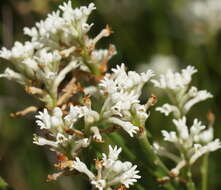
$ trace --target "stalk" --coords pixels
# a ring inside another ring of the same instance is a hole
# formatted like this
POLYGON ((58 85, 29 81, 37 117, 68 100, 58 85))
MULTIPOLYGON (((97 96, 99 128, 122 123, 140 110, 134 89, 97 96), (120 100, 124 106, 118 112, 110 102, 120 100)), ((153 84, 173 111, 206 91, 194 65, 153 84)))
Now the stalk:
POLYGON ((187 185, 187 189, 190 190, 196 190, 195 185, 192 179, 192 175, 190 166, 189 165, 187 172, 188 181, 187 185))
MULTIPOLYGON (((151 171, 155 177, 160 178, 164 177, 169 175, 169 171, 165 165, 163 164, 161 160, 158 156, 154 151, 151 145, 148 140, 148 139, 146 135, 146 129, 144 129, 144 130, 137 138, 137 140, 140 146, 140 148, 145 159, 146 163, 151 169, 151 171)), ((175 184, 173 184, 170 182, 168 182, 166 186, 165 184, 165 188, 169 190, 175 190, 175 184)))
POLYGON ((209 161, 208 163, 209 154, 205 154, 203 157, 203 162, 201 170, 201 190, 207 190, 208 186, 208 169, 209 161))

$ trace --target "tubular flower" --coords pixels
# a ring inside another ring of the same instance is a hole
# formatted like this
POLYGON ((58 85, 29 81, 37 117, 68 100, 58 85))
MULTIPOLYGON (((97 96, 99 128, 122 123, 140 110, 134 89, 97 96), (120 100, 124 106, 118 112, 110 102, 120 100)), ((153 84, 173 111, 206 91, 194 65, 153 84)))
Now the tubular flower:
POLYGON ((113 149, 110 145, 109 148, 109 154, 107 155, 103 153, 103 157, 102 160, 96 160, 96 165, 97 173, 96 175, 92 173, 82 161, 77 157, 73 163, 73 169, 77 170, 78 171, 87 175, 90 180, 92 185, 96 188, 100 190, 106 189, 106 188, 123 184, 127 188, 128 188, 134 184, 141 176, 138 175, 139 171, 136 170, 137 166, 135 164, 133 167, 132 163, 125 161, 127 162, 121 162, 118 158, 119 155, 121 151, 121 148, 117 149, 116 145, 113 149))
POLYGON ((161 75, 159 80, 151 80, 151 81, 155 86, 164 90, 168 95, 170 99, 173 104, 165 104, 161 107, 157 107, 156 110, 159 111, 167 116, 171 113, 177 118, 178 118, 184 115, 189 112, 190 109, 196 104, 209 98, 213 97, 211 93, 210 93, 205 90, 198 90, 195 86, 189 87, 192 79, 192 75, 198 71, 192 66, 188 66, 188 67, 182 70, 181 73, 169 71, 164 75, 161 75))
POLYGON ((59 6, 59 10, 48 15, 46 19, 39 22, 32 28, 24 27, 24 33, 30 37, 30 41, 26 41, 25 43, 17 42, 14 45, 10 50, 4 47, 0 51, 0 57, 8 60, 13 64, 14 70, 7 68, 3 74, 0 74, 0 77, 4 77, 10 80, 13 80, 30 89, 37 88, 39 93, 28 91, 28 92, 37 96, 42 101, 51 107, 58 105, 56 101, 59 95, 59 87, 69 73, 74 70, 83 70, 90 74, 99 75, 106 71, 106 65, 111 58, 116 52, 114 46, 110 45, 109 49, 105 49, 99 50, 95 48, 96 44, 101 38, 109 36, 111 32, 108 27, 102 30, 94 39, 90 39, 87 34, 93 25, 87 23, 88 18, 92 12, 92 11, 96 9, 94 3, 89 4, 88 7, 84 6, 73 9, 70 1, 59 6))
POLYGON ((143 126, 148 116, 146 112, 148 108, 144 105, 140 104, 139 98, 141 94, 141 91, 145 83, 149 81, 150 78, 155 74, 150 70, 144 73, 139 74, 132 71, 126 72, 124 63, 120 67, 118 65, 116 69, 112 69, 113 73, 105 75, 104 79, 100 83, 100 88, 101 92, 106 99, 103 105, 101 112, 101 117, 109 122, 117 125, 121 127, 132 137, 139 129, 139 127, 143 126))
POLYGON ((206 126, 202 125, 202 123, 196 119, 194 121, 192 125, 189 130, 186 122, 186 118, 184 117, 180 119, 174 119, 173 122, 174 123, 176 127, 176 131, 168 132, 164 130, 162 132, 165 141, 167 141, 173 144, 177 148, 180 153, 180 155, 185 155, 185 157, 180 157, 162 147, 155 143, 154 148, 156 152, 157 153, 162 156, 169 157, 167 158, 171 159, 177 163, 177 164, 176 168, 171 171, 174 172, 175 170, 175 175, 178 175, 179 171, 188 163, 191 165, 195 163, 195 161, 203 155, 207 153, 215 151, 221 148, 221 143, 219 139, 217 139, 213 140, 213 132, 212 128, 210 128, 206 129, 206 126))

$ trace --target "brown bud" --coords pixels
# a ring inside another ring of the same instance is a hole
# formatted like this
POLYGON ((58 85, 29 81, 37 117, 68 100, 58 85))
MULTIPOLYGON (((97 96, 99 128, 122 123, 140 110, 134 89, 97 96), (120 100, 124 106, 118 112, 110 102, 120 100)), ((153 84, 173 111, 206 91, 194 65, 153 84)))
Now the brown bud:
POLYGON ((168 176, 164 176, 166 177, 158 178, 156 180, 157 182, 163 185, 170 181, 170 178, 168 176))
POLYGON ((215 121, 215 114, 211 111, 209 111, 207 115, 207 119, 210 127, 212 127, 215 121))
POLYGON ((124 186, 123 184, 121 185, 116 189, 119 190, 126 190, 125 184, 124 186))

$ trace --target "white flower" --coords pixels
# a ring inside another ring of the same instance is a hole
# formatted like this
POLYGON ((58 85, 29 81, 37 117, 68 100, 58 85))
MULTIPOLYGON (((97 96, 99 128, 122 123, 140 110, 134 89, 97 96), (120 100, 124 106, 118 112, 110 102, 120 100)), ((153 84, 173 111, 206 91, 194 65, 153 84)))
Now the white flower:
POLYGON ((152 56, 150 60, 149 64, 145 64, 145 66, 153 70, 154 70, 154 71, 157 75, 164 74, 168 70, 176 71, 178 66, 177 64, 178 62, 177 58, 172 55, 164 55, 158 54, 153 56, 152 56))
POLYGON ((39 112, 39 115, 36 115, 36 118, 39 120, 36 120, 37 125, 40 126, 40 129, 49 129, 56 128, 62 125, 63 125, 63 120, 62 118, 63 114, 60 108, 56 107, 57 108, 54 108, 52 116, 51 114, 50 116, 48 112, 45 108, 43 112, 39 112))
POLYGON ((120 92, 134 92, 135 95, 139 97, 141 92, 141 90, 144 84, 154 75, 152 71, 150 70, 149 70, 145 73, 143 73, 139 74, 133 71, 129 71, 128 74, 126 73, 124 64, 119 65, 121 66, 117 65, 117 68, 112 69, 113 73, 110 75, 111 74, 107 74, 101 82, 100 86, 103 88, 105 88, 106 92, 110 93, 110 94, 117 91, 120 92))
POLYGON ((180 138, 184 140, 187 140, 189 137, 189 133, 188 128, 186 124, 186 119, 184 116, 183 118, 178 120, 174 119, 173 118, 173 122, 176 126, 176 128, 178 132, 180 138))
POLYGON ((45 48, 40 50, 39 50, 35 56, 36 56, 35 58, 39 61, 39 65, 40 63, 42 67, 49 65, 47 66, 52 67, 49 69, 53 70, 54 69, 53 67, 53 63, 55 66, 57 62, 58 63, 61 59, 60 53, 56 50, 50 52, 45 48))
POLYGON ((161 107, 156 108, 157 111, 159 111, 167 116, 168 116, 172 111, 176 119, 187 113, 195 104, 199 102, 213 97, 211 93, 207 92, 206 90, 202 90, 198 91, 196 87, 192 86, 193 87, 189 87, 189 85, 192 79, 192 75, 198 71, 192 66, 187 66, 187 68, 183 69, 181 73, 169 71, 164 75, 161 75, 159 80, 151 80, 152 82, 156 87, 164 89, 167 94, 168 94, 170 101, 175 105, 165 104, 161 107))
POLYGON ((178 139, 176 133, 172 131, 173 132, 168 132, 165 130, 163 130, 161 131, 165 141, 174 142, 172 143, 177 143, 178 139))
POLYGON ((161 156, 167 157, 168 158, 172 160, 177 163, 179 163, 181 160, 179 157, 172 153, 166 150, 167 149, 163 147, 158 144, 159 143, 154 142, 153 144, 153 148, 155 152, 156 153, 161 156))
POLYGON ((80 160, 77 156, 75 160, 73 163, 73 168, 78 171, 87 175, 89 178, 91 180, 95 178, 95 175, 89 170, 85 164, 81 161, 80 160))
POLYGON ((99 114, 96 112, 90 109, 85 106, 75 106, 71 105, 70 107, 70 111, 67 115, 63 117, 63 113, 61 109, 59 107, 55 107, 52 114, 50 115, 47 110, 48 109, 44 109, 44 111, 39 113, 36 117, 38 119, 36 122, 38 126, 40 126, 41 129, 49 129, 60 130, 65 124, 65 127, 69 128, 73 128, 73 126, 77 120, 83 117, 84 117, 86 122, 88 122, 90 121, 91 123, 99 119, 99 114))
POLYGON ((186 164, 187 163, 193 164, 196 160, 204 154, 215 151, 220 148, 221 148, 221 144, 219 139, 213 140, 213 129, 211 128, 205 130, 206 127, 199 121, 196 118, 189 130, 186 124, 186 118, 184 117, 181 119, 174 119, 173 122, 175 124, 177 132, 174 131, 168 132, 164 130, 162 132, 165 141, 168 141, 174 144, 176 148, 180 151, 180 154, 184 154, 186 155, 185 160, 184 160, 178 156, 177 156, 164 148, 159 146, 158 144, 154 144, 154 146, 155 152, 162 156, 168 157, 170 159, 176 162, 177 162, 177 166, 170 172, 176 172, 176 175, 178 175, 180 169, 182 169, 186 164))
MULTIPOLYGON (((137 166, 136 165, 132 166, 133 165, 129 162, 124 162, 124 163, 117 160, 119 155, 121 151, 121 149, 117 149, 116 145, 113 149, 110 145, 109 148, 109 154, 107 157, 104 153, 103 156, 103 163, 104 167, 108 169, 108 170, 112 170, 120 174, 118 176, 114 175, 115 177, 107 182, 107 184, 111 185, 124 184, 127 188, 139 179, 142 176, 136 175, 140 172, 136 170, 137 166)), ((111 177, 112 176, 107 177, 110 179, 111 177)))
POLYGON ((102 140, 103 142, 102 137, 98 128, 99 127, 93 126, 90 128, 91 132, 95 135, 93 135, 93 139, 98 142, 102 142, 102 140))
POLYGON ((99 85, 100 87, 104 89, 104 92, 106 92, 110 94, 117 92, 117 87, 113 79, 111 79, 111 75, 110 74, 106 74, 104 77, 103 81, 102 79, 99 85))
POLYGON ((45 139, 44 137, 37 136, 35 135, 33 139, 33 143, 39 145, 39 146, 43 146, 47 145, 53 148, 57 148, 57 142, 45 139))
POLYGON ((26 44, 19 43, 21 42, 16 41, 14 45, 11 50, 7 50, 6 48, 2 48, 2 50, 0 52, 0 57, 13 61, 13 60, 18 62, 26 58, 33 56, 34 52, 34 50, 39 48, 40 46, 41 45, 37 42, 30 42, 28 41, 24 43, 26 44))
POLYGON ((93 23, 88 25, 87 20, 88 18, 91 13, 95 9, 94 3, 90 3, 88 7, 84 6, 77 8, 73 9, 71 4, 73 3, 69 0, 66 4, 66 1, 63 5, 59 6, 60 10, 52 13, 48 15, 46 19, 41 21, 37 23, 35 27, 29 28, 25 27, 24 29, 24 33, 29 36, 30 36, 32 41, 39 41, 45 45, 50 47, 53 48, 60 48, 60 43, 67 45, 72 45, 74 40, 74 39, 78 38, 80 39, 83 35, 87 33, 93 25, 93 23))
POLYGON ((89 146, 90 142, 88 138, 85 138, 81 139, 77 141, 76 140, 77 148, 85 148, 89 146))
POLYGON ((143 73, 139 74, 133 71, 129 71, 128 74, 126 73, 125 69, 125 65, 123 64, 120 65, 122 66, 117 66, 117 68, 116 69, 112 69, 113 73, 113 76, 116 83, 120 91, 121 90, 125 90, 135 87, 137 88, 133 89, 133 90, 137 91, 140 90, 140 86, 142 86, 153 76, 154 76, 153 72, 150 70, 149 70, 145 73, 143 73), (138 88, 138 90, 135 89, 138 88))
POLYGON ((190 3, 188 5, 189 12, 191 16, 191 21, 195 21, 193 22, 204 24, 205 26, 213 31, 217 31, 221 26, 219 23, 220 23, 221 19, 221 13, 220 15, 221 8, 221 4, 219 0, 207 0, 203 1, 199 0, 195 0, 194 2, 190 1, 190 3))
POLYGON ((83 109, 88 109, 85 107, 86 108, 79 106, 75 106, 71 105, 70 108, 70 112, 69 110, 68 116, 67 114, 64 118, 66 124, 70 126, 71 126, 80 118, 84 116, 84 112, 83 109))
POLYGON ((0 50, 0 57, 6 59, 10 59, 11 57, 11 51, 4 47, 0 50))
POLYGON ((86 106, 82 107, 85 109, 83 109, 84 113, 84 120, 86 125, 90 125, 97 121, 99 121, 100 117, 99 113, 93 110, 86 107, 86 106))
POLYGON ((134 125, 130 122, 126 121, 123 121, 117 118, 113 117, 110 118, 106 121, 108 121, 121 127, 132 137, 137 133, 138 130, 139 132, 139 127, 138 127, 134 125))
POLYGON ((208 128, 208 129, 203 131, 203 132, 200 133, 199 137, 199 141, 201 141, 201 142, 206 144, 212 141, 214 137, 214 131, 212 127, 208 128))
MULTIPOLYGON (((205 90, 200 90, 202 91, 195 92, 195 96, 193 96, 193 98, 186 102, 184 106, 185 113, 186 113, 190 110, 192 106, 201 101, 203 101, 209 98, 212 98, 213 96, 213 95, 205 90)), ((194 95, 193 93, 192 95, 194 95)))
POLYGON ((221 144, 219 139, 215 139, 215 140, 210 142, 206 145, 201 147, 194 153, 190 159, 190 164, 193 164, 198 158, 207 153, 215 151, 221 148, 221 144))
POLYGON ((119 155, 121 151, 121 148, 117 149, 116 145, 113 149, 110 145, 109 148, 109 154, 107 155, 103 153, 103 157, 101 161, 98 160, 99 164, 99 167, 96 167, 98 171, 98 175, 96 176, 90 171, 84 163, 80 161, 80 160, 77 156, 76 160, 73 163, 73 168, 82 173, 84 173, 88 176, 90 180, 92 185, 96 188, 100 190, 103 190, 109 187, 110 187, 123 184, 124 185, 128 188, 136 182, 138 181, 136 180, 142 177, 138 175, 139 171, 135 169, 138 167, 135 164, 133 167, 132 163, 125 161, 127 162, 121 162, 118 158, 119 155))
POLYGON ((63 114, 62 110, 58 107, 55 107, 53 110, 52 114, 49 114, 47 109, 44 109, 42 113, 41 110, 38 115, 36 115, 37 120, 36 121, 37 125, 41 128, 39 129, 57 130, 60 130, 60 126, 61 127, 64 125, 63 114))
POLYGON ((99 120, 99 114, 95 111, 92 110, 85 106, 72 106, 71 104, 70 109, 70 111, 68 115, 67 116, 66 115, 64 119, 67 124, 71 126, 70 127, 80 118, 84 117, 85 118, 85 122, 88 123, 92 123, 98 120, 99 120))
POLYGON ((94 59, 98 61, 98 62, 103 60, 104 58, 108 56, 108 50, 106 49, 102 49, 98 50, 94 50, 92 53, 93 60, 94 59))
POLYGON ((134 93, 119 93, 117 92, 111 95, 111 101, 112 105, 109 105, 113 115, 120 115, 118 116, 122 117, 124 116, 124 112, 130 110, 133 104, 139 103, 139 99, 138 101, 136 94, 135 96, 134 93))
POLYGON ((57 145, 58 144, 62 144, 66 143, 69 139, 62 134, 61 133, 57 133, 56 140, 57 145))
POLYGON ((145 105, 141 105, 139 99, 142 89, 145 83, 153 76, 153 71, 149 70, 145 73, 138 74, 138 73, 130 71, 127 73, 125 69, 125 65, 121 63, 121 65, 114 69, 112 69, 113 73, 109 74, 106 74, 104 78, 99 84, 102 94, 106 97, 105 101, 101 110, 101 117, 109 122, 116 124, 122 127, 131 136, 140 129, 131 122, 135 120, 137 121, 136 125, 144 125, 145 121, 148 117, 146 113, 147 109, 145 105))
POLYGON ((166 116, 167 116, 171 113, 173 113, 175 117, 179 116, 180 114, 180 113, 179 109, 175 106, 168 104, 164 104, 163 106, 159 107, 156 108, 156 111, 158 111, 162 113, 166 116))
POLYGON ((84 24, 87 20, 88 16, 90 15, 92 11, 96 9, 95 5, 94 3, 90 3, 88 7, 83 6, 79 8, 73 9, 71 3, 71 1, 68 1, 68 3, 64 3, 63 6, 59 6, 59 8, 63 11, 63 15, 62 15, 64 19, 68 22, 75 20, 77 21, 78 20, 82 22, 84 24))
POLYGON ((26 70, 29 75, 30 76, 34 76, 34 75, 38 70, 39 72, 39 68, 38 63, 35 59, 29 58, 27 58, 23 60, 22 63, 26 68, 26 70))
POLYGON ((51 116, 51 125, 54 126, 59 126, 63 125, 63 120, 62 116, 63 118, 63 113, 61 109, 57 107, 55 108, 54 108, 53 112, 53 116, 51 116))
POLYGON ((103 164, 104 166, 108 168, 109 167, 110 167, 108 163, 111 162, 112 164, 112 162, 117 160, 119 156, 120 152, 121 154, 122 149, 117 147, 118 146, 114 146, 114 148, 111 148, 113 147, 109 145, 109 152, 108 156, 105 154, 104 153, 102 154, 104 163, 103 164))
MULTIPOLYGON (((138 175, 136 175, 140 172, 136 170, 137 166, 136 165, 130 168, 130 169, 126 171, 119 177, 119 181, 127 187, 125 188, 129 188, 129 186, 133 185, 136 181, 137 183, 137 179, 139 179, 142 177, 138 175)), ((117 181, 116 178, 115 180, 117 181)))
POLYGON ((36 120, 37 125, 41 128, 39 129, 50 129, 51 127, 51 119, 49 114, 46 108, 45 110, 44 108, 43 112, 39 112, 39 115, 36 115, 36 118, 39 120, 36 120))
POLYGON ((98 180, 92 180, 91 183, 93 185, 99 190, 103 190, 106 186, 106 181, 102 179, 98 180))
POLYGON ((200 133, 202 132, 202 129, 203 131, 206 127, 204 125, 203 126, 201 121, 199 121, 197 120, 199 119, 194 119, 194 121, 192 127, 190 129, 190 134, 194 137, 200 133))
POLYGON ((5 73, 0 74, 0 78, 3 77, 8 79, 9 80, 14 80, 21 84, 24 84, 22 85, 26 84, 26 78, 22 75, 21 74, 16 72, 9 68, 6 68, 4 72, 5 73))
POLYGON ((149 115, 151 115, 146 113, 147 109, 145 105, 141 105, 141 104, 136 103, 132 105, 132 110, 135 115, 136 118, 139 122, 141 127, 142 126, 144 125, 146 120, 149 116, 149 115))
POLYGON ((197 72, 197 70, 192 66, 186 66, 188 67, 184 69, 180 72, 182 73, 175 72, 173 73, 170 69, 165 75, 161 75, 159 81, 157 80, 151 80, 152 83, 157 87, 164 89, 169 89, 174 91, 178 91, 186 87, 191 82, 192 76, 193 74, 197 72))
POLYGON ((37 29, 34 27, 30 28, 26 27, 24 27, 23 31, 25 32, 23 33, 29 36, 33 38, 31 39, 37 40, 38 34, 39 36, 37 29))

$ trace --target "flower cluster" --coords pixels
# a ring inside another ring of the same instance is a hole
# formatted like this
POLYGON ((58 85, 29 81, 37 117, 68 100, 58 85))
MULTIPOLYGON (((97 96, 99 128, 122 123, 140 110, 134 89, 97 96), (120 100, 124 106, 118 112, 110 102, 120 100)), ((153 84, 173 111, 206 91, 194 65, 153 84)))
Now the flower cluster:
MULTIPOLYGON (((34 143, 42 146, 47 144, 53 150, 59 153, 67 154, 65 153, 69 152, 72 156, 76 156, 78 151, 82 148, 86 148, 89 145, 92 138, 86 138, 82 132, 76 129, 75 124, 80 118, 84 118, 86 124, 89 117, 95 120, 97 120, 99 116, 97 113, 90 110, 85 106, 71 106, 68 114, 64 116, 63 112, 59 107, 54 108, 53 112, 50 116, 47 109, 45 109, 36 116, 37 120, 36 122, 38 126, 42 129, 47 130, 48 134, 47 133, 47 138, 34 135, 34 143)), ((100 135, 94 129, 94 135, 97 136, 100 135)))
POLYGON ((96 43, 103 37, 109 36, 111 32, 109 27, 102 30, 94 39, 90 39, 87 34, 93 24, 88 24, 87 21, 88 17, 95 8, 94 4, 92 3, 87 7, 82 7, 73 9, 70 0, 62 6, 60 6, 60 10, 49 14, 47 18, 37 23, 35 27, 30 28, 24 27, 24 33, 32 39, 23 44, 20 42, 16 42, 10 51, 3 47, 0 53, 0 57, 9 60, 14 66, 15 70, 8 68, 0 76, 13 80, 25 86, 28 92, 36 95, 49 106, 56 105, 56 100, 59 94, 58 88, 67 75, 67 74, 76 69, 85 71, 93 74, 98 75, 106 70, 106 65, 110 58, 115 54, 115 50, 113 46, 108 49, 103 49, 99 50, 95 49, 96 43))
MULTIPOLYGON (((53 137, 53 141, 40 137, 35 136, 34 141, 36 144, 43 145, 50 145, 52 149, 63 153, 62 147, 68 147, 76 145, 76 140, 79 140, 79 132, 81 133, 80 137, 85 136, 85 132, 84 130, 90 130, 88 132, 93 136, 86 138, 80 139, 79 143, 87 142, 83 147, 90 143, 92 138, 98 142, 102 142, 102 138, 99 125, 106 122, 120 127, 128 133, 132 137, 138 131, 140 126, 143 126, 148 116, 146 112, 149 106, 149 102, 145 105, 140 105, 139 100, 140 92, 143 86, 153 74, 151 71, 139 74, 135 72, 131 72, 126 73, 124 65, 122 65, 113 70, 113 74, 106 74, 104 78, 100 83, 99 93, 102 94, 104 101, 102 108, 96 111, 92 109, 90 105, 86 106, 72 106, 71 104, 68 114, 64 115, 62 109, 58 107, 54 108, 50 115, 48 109, 45 109, 36 116, 38 126, 42 129, 48 129, 50 137, 53 137), (80 118, 84 118, 84 126, 79 129, 78 134, 74 125, 80 118), (73 134, 69 135, 71 130, 73 134), (130 87, 126 87, 126 85, 130 85, 130 87)), ((73 151, 70 152, 75 153, 75 147, 72 147, 73 151)))
POLYGON ((149 104, 143 105, 140 104, 139 97, 141 95, 141 91, 145 83, 153 76, 153 72, 150 70, 144 73, 139 74, 133 71, 126 73, 124 64, 123 64, 115 69, 112 69, 113 73, 111 74, 106 74, 103 80, 101 81, 100 86, 102 94, 105 96, 105 101, 102 108, 101 113, 101 117, 112 123, 120 126, 132 136, 139 130, 139 127, 143 127, 145 122, 148 117, 147 111, 149 104))
MULTIPOLYGON (((153 150, 147 136, 148 132, 144 125, 149 115, 149 108, 156 103, 156 96, 151 95, 147 102, 142 105, 140 98, 144 85, 154 76, 152 69, 142 73, 127 70, 124 64, 119 65, 110 72, 105 74, 108 62, 115 53, 115 47, 110 45, 109 49, 96 49, 96 44, 101 38, 109 36, 111 31, 108 26, 104 29, 94 38, 89 38, 88 33, 93 25, 87 23, 88 17, 95 8, 94 4, 73 9, 70 1, 59 6, 59 10, 48 15, 46 19, 39 22, 32 28, 24 28, 24 33, 30 37, 30 41, 24 43, 16 42, 10 51, 4 47, 0 52, 0 57, 12 62, 14 70, 7 68, 0 76, 17 82, 24 86, 26 91, 35 96, 44 103, 44 109, 39 109, 33 106, 17 114, 24 115, 31 111, 41 110, 36 116, 36 121, 42 135, 34 135, 34 143, 41 146, 49 146, 51 150, 56 152, 58 163, 54 165, 62 171, 48 176, 49 180, 53 180, 62 175, 71 175, 79 172, 87 175, 93 187, 100 190, 116 188, 121 189, 129 188, 141 177, 138 173, 137 166, 127 161, 123 162, 118 159, 122 149, 109 146, 109 154, 102 154, 102 159, 96 159, 95 165, 96 173, 81 160, 84 153, 82 149, 99 151, 97 143, 104 143, 105 148, 110 143, 121 144, 128 154, 133 155, 136 151, 127 149, 123 144, 128 138, 122 139, 122 133, 109 134, 112 132, 116 132, 120 129, 135 140, 137 148, 141 148, 145 159, 136 154, 135 158, 143 158, 139 162, 145 160, 151 168, 151 172, 158 177, 169 174, 167 168, 161 161, 157 154, 167 157, 177 163, 175 168, 171 170, 171 175, 177 176, 183 167, 192 165, 201 156, 221 148, 219 139, 214 140, 212 124, 207 129, 196 118, 191 127, 187 126, 186 115, 195 104, 213 96, 205 90, 198 90, 195 86, 190 86, 192 75, 198 71, 194 67, 189 66, 180 72, 169 71, 165 74, 161 74, 159 80, 154 79, 150 80, 155 86, 165 91, 172 102, 155 109, 166 115, 173 113, 176 131, 169 132, 163 129, 162 133, 165 141, 172 143, 180 153, 178 156, 171 151, 155 143, 153 150)), ((172 57, 156 56, 152 61, 152 67, 157 69, 156 65, 164 63, 171 68, 177 69, 176 59, 172 57)))
POLYGON ((192 66, 188 66, 188 67, 182 70, 181 73, 169 71, 164 75, 161 75, 159 80, 151 80, 155 86, 164 90, 168 95, 172 103, 173 104, 165 104, 161 107, 157 107, 156 110, 159 111, 167 116, 171 113, 173 113, 176 118, 180 118, 181 116, 186 114, 192 107, 193 106, 199 102, 213 97, 211 93, 210 93, 205 90, 198 90, 196 87, 192 86, 190 88, 190 83, 192 79, 192 75, 198 71, 192 66))
MULTIPOLYGON (((98 161, 96 166, 98 170, 98 177, 91 173, 87 168, 84 163, 81 162, 78 157, 81 149, 90 146, 92 141, 103 143, 104 141, 102 133, 106 131, 114 125, 124 130, 132 137, 139 131, 140 127, 144 127, 144 123, 148 117, 147 110, 154 102, 154 97, 151 97, 145 105, 140 104, 139 98, 143 86, 153 75, 152 71, 148 71, 140 74, 130 71, 126 72, 124 64, 113 69, 113 73, 105 75, 103 80, 99 82, 97 90, 103 103, 100 109, 94 110, 92 108, 94 103, 88 96, 84 101, 84 105, 80 105, 76 106, 70 105, 70 110, 67 110, 67 107, 62 108, 56 107, 51 111, 50 109, 45 109, 36 116, 37 120, 36 122, 40 129, 47 131, 45 137, 34 135, 34 143, 40 145, 45 145, 49 146, 51 150, 55 151, 59 155, 64 155, 66 159, 59 167, 61 169, 68 169, 71 171, 73 168, 88 175, 93 185, 99 189, 104 189, 105 187, 114 186, 122 184, 127 188, 135 182, 140 176, 137 175, 136 166, 132 166, 131 162, 122 162, 117 159, 121 149, 113 148, 109 147, 109 154, 107 157, 104 153, 102 161, 98 161), (77 159, 74 162, 73 167, 70 165, 73 158, 77 159)), ((48 178, 54 179, 63 174, 61 171, 61 174, 54 174, 48 178)))
POLYGON ((67 110, 67 107, 62 108, 56 107, 51 111, 50 109, 45 109, 36 116, 37 120, 36 122, 40 129, 47 131, 45 137, 34 135, 34 143, 40 145, 45 145, 49 146, 51 150, 55 151, 58 155, 62 155, 66 158, 58 166, 62 171, 61 173, 57 173, 49 176, 49 179, 55 179, 61 175, 63 175, 66 170, 72 171, 74 169, 84 173, 89 177, 92 185, 101 190, 112 186, 123 185, 127 188, 140 178, 136 169, 137 166, 132 166, 131 162, 122 162, 117 160, 121 149, 109 147, 109 154, 108 156, 104 154, 102 160, 97 160, 96 165, 98 172, 97 176, 88 170, 85 164, 78 158, 80 150, 89 146, 92 146, 91 142, 104 143, 103 133, 108 132, 113 125, 123 129, 125 131, 132 137, 139 131, 140 127, 144 127, 144 123, 148 117, 147 110, 154 102, 154 97, 151 97, 145 105, 140 104, 139 98, 143 86, 153 75, 152 71, 148 71, 140 74, 130 71, 126 72, 124 64, 113 69, 113 73, 105 75, 98 85, 100 87, 96 89, 100 95, 101 101, 103 98, 103 103, 100 109, 94 110, 92 108, 94 103, 88 96, 84 101, 84 105, 70 106, 70 110, 67 110), (71 161, 74 157, 75 160, 72 167, 71 161))
POLYGON ((96 175, 92 173, 82 161, 77 157, 73 163, 73 169, 77 170, 78 171, 87 175, 90 180, 92 185, 96 188, 100 190, 103 190, 108 188, 109 187, 115 187, 120 185, 124 185, 127 189, 128 188, 136 182, 138 181, 136 180, 142 177, 138 175, 139 171, 135 169, 138 167, 127 161, 125 162, 118 160, 118 157, 121 151, 121 148, 117 149, 116 145, 113 149, 110 145, 109 148, 109 154, 107 155, 103 153, 102 155, 102 159, 100 160, 96 159, 96 168, 97 172, 96 175))
POLYGON ((212 94, 204 90, 199 90, 195 87, 190 85, 192 79, 192 75, 198 71, 193 66, 188 66, 187 68, 182 70, 181 73, 169 71, 164 75, 161 75, 159 80, 151 80, 155 86, 164 90, 168 96, 172 104, 167 103, 160 107, 157 107, 156 110, 168 116, 172 112, 175 119, 172 120, 176 127, 176 131, 169 132, 165 130, 162 130, 162 134, 165 140, 173 144, 177 149, 180 155, 178 156, 165 148, 156 143, 153 144, 154 149, 157 154, 164 156, 172 160, 177 163, 176 167, 170 171, 172 176, 177 176, 182 168, 186 166, 190 167, 200 157, 207 153, 215 151, 221 147, 220 139, 213 140, 213 132, 212 123, 207 129, 199 120, 195 119, 192 126, 188 129, 186 115, 192 107, 197 103, 212 97, 212 94))
POLYGON ((63 44, 63 46, 69 46, 75 43, 77 39, 81 39, 85 37, 84 36, 90 29, 94 25, 87 23, 88 18, 92 11, 96 9, 94 4, 92 3, 87 7, 82 7, 74 9, 72 8, 71 1, 68 1, 68 3, 64 3, 59 10, 48 15, 46 19, 41 21, 37 23, 35 27, 30 28, 24 27, 24 33, 29 36, 30 36, 33 41, 41 42, 46 45, 56 49, 61 48, 60 44, 63 44))
POLYGON ((177 163, 177 166, 171 171, 174 176, 178 175, 181 169, 187 164, 192 165, 198 158, 207 153, 215 151, 220 148, 221 148, 221 143, 219 139, 217 139, 213 140, 213 128, 207 128, 206 130, 206 126, 202 125, 202 123, 196 119, 194 121, 191 127, 189 129, 186 123, 186 117, 182 118, 177 120, 176 119, 172 120, 176 127, 176 132, 174 131, 168 132, 165 130, 162 131, 162 135, 164 136, 164 140, 169 142, 173 144, 178 149, 181 156, 181 157, 178 156, 172 153, 164 148, 160 146, 156 143, 154 145, 155 150, 159 155, 167 157, 177 163))

